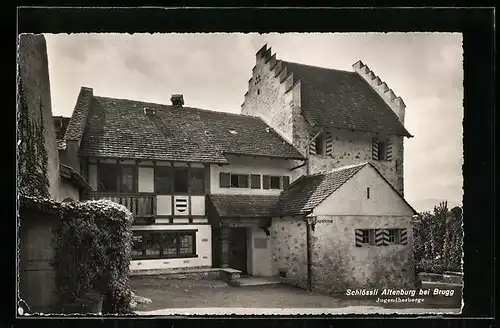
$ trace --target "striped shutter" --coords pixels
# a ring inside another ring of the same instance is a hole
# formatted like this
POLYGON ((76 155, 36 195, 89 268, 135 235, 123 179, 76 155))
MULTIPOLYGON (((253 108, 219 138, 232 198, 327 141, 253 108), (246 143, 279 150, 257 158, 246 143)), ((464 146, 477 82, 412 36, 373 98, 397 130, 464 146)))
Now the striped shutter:
POLYGON ((314 155, 316 154, 316 141, 311 139, 316 135, 314 133, 310 133, 310 140, 311 140, 309 144, 309 154, 314 155))
POLYGON ((391 138, 387 138, 387 145, 386 156, 386 160, 390 161, 391 159, 392 161, 392 142, 391 138))
POLYGON ((382 241, 381 245, 384 246, 386 246, 390 244, 389 239, 389 230, 385 229, 380 231, 382 231, 383 238, 382 236, 382 241))
POLYGON ((325 134, 325 154, 329 156, 333 156, 333 138, 332 133, 327 131, 325 134))
POLYGON ((230 173, 220 173, 220 187, 223 188, 229 188, 230 186, 230 173))
POLYGON ((378 246, 383 246, 384 244, 385 239, 385 235, 387 231, 388 230, 380 229, 376 229, 375 234, 375 244, 378 246))
POLYGON ((358 247, 362 247, 363 245, 363 230, 357 229, 355 231, 355 246, 358 247))
POLYGON ((407 245, 408 243, 407 229, 405 227, 404 229, 400 229, 400 234, 401 244, 403 245, 407 245))
POLYGON ((372 158, 373 160, 377 160, 379 159, 378 154, 378 139, 376 138, 372 138, 372 158))

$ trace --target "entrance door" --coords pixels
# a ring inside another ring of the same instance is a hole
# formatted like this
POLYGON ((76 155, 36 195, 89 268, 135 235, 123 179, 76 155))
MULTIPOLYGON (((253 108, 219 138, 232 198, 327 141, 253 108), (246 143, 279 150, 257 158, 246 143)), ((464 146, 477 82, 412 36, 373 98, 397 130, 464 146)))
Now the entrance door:
POLYGON ((247 273, 247 235, 246 228, 231 228, 229 232, 229 255, 228 262, 230 268, 236 269, 242 271, 243 275, 247 273))

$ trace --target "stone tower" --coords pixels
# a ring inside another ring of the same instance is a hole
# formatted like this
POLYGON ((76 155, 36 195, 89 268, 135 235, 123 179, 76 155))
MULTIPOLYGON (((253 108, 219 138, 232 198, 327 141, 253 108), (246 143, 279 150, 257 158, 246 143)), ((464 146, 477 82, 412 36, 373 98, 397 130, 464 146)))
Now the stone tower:
POLYGON ((343 166, 370 161, 400 194, 404 195, 404 137, 413 137, 404 129, 405 105, 402 99, 396 96, 392 90, 360 60, 353 65, 353 71, 343 71, 283 61, 276 58, 276 54, 272 54, 271 49, 264 45, 256 54, 256 60, 242 107, 242 114, 259 116, 309 159, 307 165, 294 171, 293 179, 304 174, 312 174, 343 166))

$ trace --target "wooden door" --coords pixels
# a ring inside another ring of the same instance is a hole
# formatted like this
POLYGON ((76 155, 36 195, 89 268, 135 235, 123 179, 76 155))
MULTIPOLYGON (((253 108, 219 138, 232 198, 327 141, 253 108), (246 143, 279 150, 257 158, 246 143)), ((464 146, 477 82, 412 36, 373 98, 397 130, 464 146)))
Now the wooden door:
POLYGON ((243 275, 247 273, 247 237, 246 228, 231 228, 229 234, 229 267, 235 269, 242 271, 243 275))
POLYGON ((37 218, 21 218, 21 225, 19 231, 20 244, 19 269, 19 288, 20 296, 28 305, 32 311, 49 312, 57 301, 55 292, 56 286, 55 271, 52 265, 54 254, 52 244, 55 218, 38 216, 37 218))

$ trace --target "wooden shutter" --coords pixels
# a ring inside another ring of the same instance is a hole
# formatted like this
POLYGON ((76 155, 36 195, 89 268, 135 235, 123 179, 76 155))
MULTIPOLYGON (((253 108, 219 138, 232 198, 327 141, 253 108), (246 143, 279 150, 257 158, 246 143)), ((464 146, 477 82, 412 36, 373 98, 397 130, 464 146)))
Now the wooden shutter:
POLYGON ((406 228, 404 229, 400 229, 400 240, 402 245, 407 245, 408 243, 407 229, 406 228))
POLYGON ((384 229, 380 231, 382 231, 383 238, 382 239, 382 244, 380 245, 385 246, 386 246, 390 244, 389 231, 388 229, 384 229))
POLYGON ((325 154, 328 156, 333 156, 333 138, 332 133, 327 131, 325 134, 325 154))
POLYGON ((230 173, 222 173, 221 171, 220 176, 220 187, 223 188, 229 188, 230 186, 230 173))
POLYGON ((386 145, 386 160, 390 161, 391 159, 392 161, 392 142, 391 138, 387 138, 386 145))
POLYGON ((384 243, 385 237, 385 232, 388 230, 378 229, 377 228, 375 235, 375 242, 377 246, 383 246, 385 242, 384 243))
POLYGON ((362 247, 363 243, 363 230, 357 229, 355 231, 355 243, 356 247, 362 247))
POLYGON ((282 177, 283 183, 283 190, 287 190, 289 188, 290 180, 289 176, 284 176, 282 177))
POLYGON ((270 176, 268 175, 263 175, 263 189, 270 189, 270 176))
POLYGON ((310 140, 309 147, 309 154, 314 155, 316 154, 316 142, 315 140, 311 140, 315 135, 314 133, 310 133, 310 135, 309 137, 311 141, 310 140))
POLYGON ((372 138, 372 158, 373 160, 377 160, 379 159, 378 148, 378 139, 376 138, 372 138))
POLYGON ((256 175, 252 174, 251 177, 251 189, 260 189, 261 187, 261 177, 260 175, 256 175))

